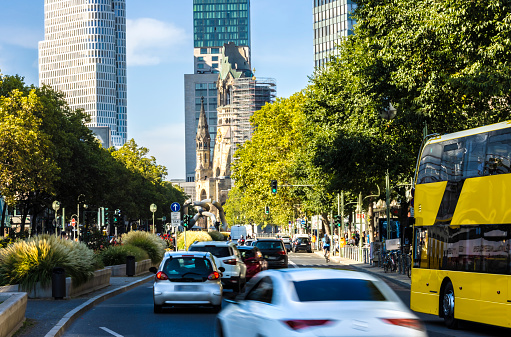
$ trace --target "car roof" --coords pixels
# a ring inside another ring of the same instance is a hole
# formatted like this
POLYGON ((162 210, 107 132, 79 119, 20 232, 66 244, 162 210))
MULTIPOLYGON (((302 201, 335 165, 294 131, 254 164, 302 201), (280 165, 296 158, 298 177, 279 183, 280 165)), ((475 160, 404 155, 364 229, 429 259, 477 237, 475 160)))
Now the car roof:
POLYGON ((212 256, 210 252, 189 251, 178 251, 176 252, 166 252, 164 256, 165 258, 168 257, 180 257, 185 256, 204 257, 208 257, 208 258, 212 256))
POLYGON ((234 243, 227 241, 199 241, 201 242, 196 242, 191 245, 198 246, 206 246, 210 245, 219 246, 229 246, 234 245, 234 243))
POLYGON ((274 238, 259 238, 255 241, 281 241, 280 239, 274 238))
POLYGON ((238 246, 236 247, 240 250, 254 250, 259 249, 255 246, 238 246))
POLYGON ((287 269, 270 270, 264 271, 264 274, 280 274, 280 276, 290 281, 303 281, 319 279, 329 279, 327 278, 336 279, 340 278, 351 279, 359 279, 371 281, 376 282, 380 281, 378 278, 367 273, 348 270, 344 270, 320 268, 291 268, 287 269))

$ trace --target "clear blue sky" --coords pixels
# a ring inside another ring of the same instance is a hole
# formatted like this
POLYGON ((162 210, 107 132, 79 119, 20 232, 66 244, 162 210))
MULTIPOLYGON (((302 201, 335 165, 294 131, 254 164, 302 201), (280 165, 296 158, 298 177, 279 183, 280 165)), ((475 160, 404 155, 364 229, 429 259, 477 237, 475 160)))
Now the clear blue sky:
MULTIPOLYGON (((128 139, 133 138, 139 146, 147 147, 160 165, 167 166, 169 179, 185 178, 184 133, 184 74, 193 73, 193 41, 192 0, 127 0, 128 94, 128 139)), ((256 76, 276 78, 277 84, 277 96, 286 98, 308 86, 308 76, 313 75, 313 43, 312 0, 251 0, 252 67, 256 69, 256 76)), ((0 0, 0 71, 4 74, 24 76, 26 83, 38 85, 38 42, 44 39, 44 0, 0 0)))

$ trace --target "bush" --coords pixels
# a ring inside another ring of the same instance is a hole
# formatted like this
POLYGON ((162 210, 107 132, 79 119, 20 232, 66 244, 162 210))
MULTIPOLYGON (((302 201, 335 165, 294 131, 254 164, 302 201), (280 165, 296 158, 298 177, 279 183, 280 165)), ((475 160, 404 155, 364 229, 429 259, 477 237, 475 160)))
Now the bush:
POLYGON ((212 241, 212 237, 206 232, 198 231, 187 231, 180 234, 178 238, 177 243, 178 250, 185 250, 184 238, 186 232, 186 248, 187 248, 193 243, 196 241, 202 242, 205 241, 212 241))
POLYGON ((94 268, 97 262, 93 251, 88 248, 85 244, 48 235, 39 235, 23 241, 18 241, 4 248, 0 249, 0 285, 19 284, 25 291, 29 291, 34 288, 35 284, 39 282, 44 286, 48 286, 51 282, 52 269, 56 267, 61 267, 65 269, 67 275, 72 278, 73 284, 78 285, 85 283, 93 274, 94 268))
POLYGON ((130 231, 130 232, 123 234, 121 238, 122 245, 132 245, 141 248, 146 251, 153 264, 157 264, 160 263, 163 257, 165 250, 167 246, 166 242, 156 235, 143 231, 130 231))
POLYGON ((104 265, 107 266, 118 265, 126 263, 126 257, 131 255, 135 257, 135 261, 141 261, 149 258, 147 252, 143 249, 139 247, 127 244, 121 245, 111 246, 104 250, 99 254, 104 265))
POLYGON ((210 231, 212 232, 208 232, 208 233, 211 237, 213 241, 226 241, 227 239, 228 238, 221 233, 217 231, 210 231))

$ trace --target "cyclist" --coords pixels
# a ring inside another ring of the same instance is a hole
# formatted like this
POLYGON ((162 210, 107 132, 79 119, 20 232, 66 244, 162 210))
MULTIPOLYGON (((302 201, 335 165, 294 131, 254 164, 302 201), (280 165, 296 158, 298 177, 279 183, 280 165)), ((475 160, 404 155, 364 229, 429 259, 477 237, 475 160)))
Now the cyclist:
POLYGON ((328 263, 329 260, 330 244, 330 239, 328 235, 326 233, 322 239, 323 248, 325 257, 328 263))

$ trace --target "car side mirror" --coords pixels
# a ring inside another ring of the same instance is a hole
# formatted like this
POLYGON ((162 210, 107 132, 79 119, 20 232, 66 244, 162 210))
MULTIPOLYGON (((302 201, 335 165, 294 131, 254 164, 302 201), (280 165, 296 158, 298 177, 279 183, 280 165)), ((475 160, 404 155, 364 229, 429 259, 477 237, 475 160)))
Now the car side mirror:
POLYGON ((223 267, 220 267, 218 268, 220 272, 221 270, 222 273, 225 272, 225 268, 223 267))
POLYGON ((149 270, 149 272, 156 274, 157 272, 157 268, 155 267, 150 267, 149 270))

